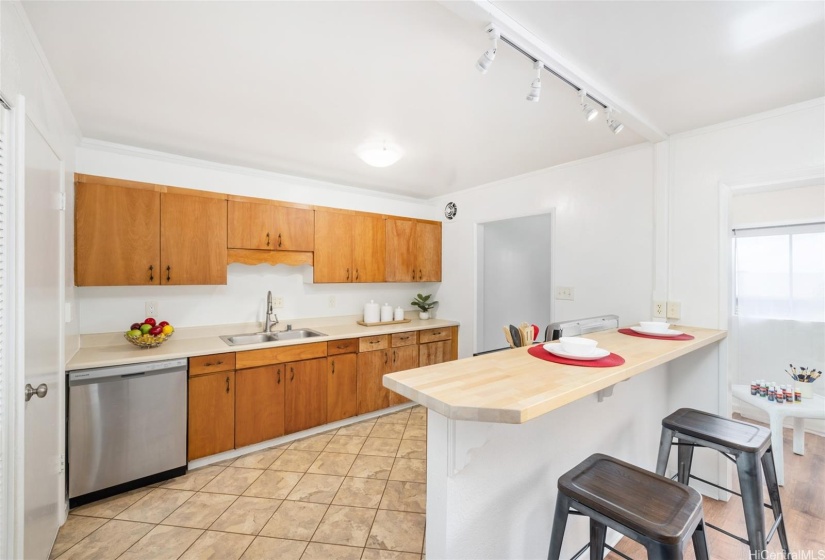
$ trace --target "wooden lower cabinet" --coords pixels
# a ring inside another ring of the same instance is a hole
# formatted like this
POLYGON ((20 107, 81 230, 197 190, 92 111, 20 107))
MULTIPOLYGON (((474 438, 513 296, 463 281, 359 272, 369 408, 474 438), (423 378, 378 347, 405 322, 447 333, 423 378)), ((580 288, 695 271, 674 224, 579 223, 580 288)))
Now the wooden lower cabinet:
POLYGON ((327 422, 327 357, 284 364, 286 383, 284 398, 284 427, 287 434, 311 428, 327 422))
POLYGON ((327 357, 328 376, 327 381, 327 422, 332 422, 357 415, 357 358, 355 353, 351 353, 327 357))
MULTIPOLYGON (((419 350, 417 345, 411 345, 402 347, 392 348, 391 352, 390 369, 389 373, 407 370, 416 368, 419 364, 419 350)), ((389 405, 393 406, 407 402, 410 400, 401 395, 389 390, 389 405)))
POLYGON ((236 379, 235 404, 235 447, 242 447, 284 435, 284 390, 285 384, 284 365, 280 364, 237 371, 235 375, 236 379))
POLYGON ((422 367, 445 362, 453 359, 452 340, 441 341, 424 344, 419 345, 419 366, 422 367))
POLYGON ((188 437, 188 461, 233 449, 235 445, 235 373, 231 371, 198 376, 189 378, 188 437))
POLYGON ((389 407, 389 390, 383 386, 382 378, 389 370, 391 349, 379 350, 358 353, 357 364, 357 414, 363 414, 389 407))

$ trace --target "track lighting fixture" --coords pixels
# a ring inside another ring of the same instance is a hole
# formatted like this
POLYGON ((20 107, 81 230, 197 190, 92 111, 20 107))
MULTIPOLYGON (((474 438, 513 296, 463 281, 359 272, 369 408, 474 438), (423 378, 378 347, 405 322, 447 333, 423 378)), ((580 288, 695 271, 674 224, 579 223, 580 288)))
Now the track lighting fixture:
POLYGON ((538 102, 540 97, 541 91, 541 70, 543 67, 543 62, 539 60, 536 60, 533 65, 533 67, 536 71, 536 78, 532 81, 529 93, 526 97, 526 100, 534 102, 538 102))
POLYGON ((608 106, 606 113, 606 118, 607 124, 610 129, 614 134, 618 134, 624 129, 624 125, 613 118, 613 108, 608 106))
POLYGON ((493 41, 493 46, 484 52, 478 60, 476 64, 477 70, 483 74, 485 74, 495 59, 497 48, 498 39, 500 38, 500 32, 493 26, 491 25, 487 27, 488 38, 493 41))
POLYGON ((598 110, 590 105, 586 100, 587 95, 586 91, 583 89, 579 91, 580 101, 582 108, 583 113, 585 114, 586 121, 590 122, 595 119, 598 115, 598 110))

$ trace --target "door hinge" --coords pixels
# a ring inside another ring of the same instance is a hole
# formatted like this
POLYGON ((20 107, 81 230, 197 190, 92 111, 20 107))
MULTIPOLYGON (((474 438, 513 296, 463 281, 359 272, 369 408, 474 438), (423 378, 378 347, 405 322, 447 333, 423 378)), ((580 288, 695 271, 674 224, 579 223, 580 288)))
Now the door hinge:
POLYGON ((58 474, 62 474, 65 470, 65 456, 64 454, 60 454, 57 459, 57 472, 58 474))
POLYGON ((61 192, 59 193, 58 204, 58 208, 61 212, 66 210, 66 196, 65 192, 61 192))

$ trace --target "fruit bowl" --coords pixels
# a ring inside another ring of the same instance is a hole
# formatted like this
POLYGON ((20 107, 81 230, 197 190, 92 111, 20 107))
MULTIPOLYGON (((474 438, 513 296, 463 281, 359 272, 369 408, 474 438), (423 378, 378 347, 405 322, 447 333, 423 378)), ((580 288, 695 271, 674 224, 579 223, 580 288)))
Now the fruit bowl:
POLYGON ((131 337, 128 333, 124 333, 124 338, 137 347, 145 349, 154 348, 159 346, 171 337, 173 333, 156 335, 147 334, 143 334, 137 337, 131 337))

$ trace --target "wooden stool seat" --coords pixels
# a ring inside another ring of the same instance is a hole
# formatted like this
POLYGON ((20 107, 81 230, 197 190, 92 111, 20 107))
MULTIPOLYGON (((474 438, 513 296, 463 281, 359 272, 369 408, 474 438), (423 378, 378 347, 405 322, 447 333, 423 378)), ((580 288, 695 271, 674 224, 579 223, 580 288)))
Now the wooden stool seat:
POLYGON ((702 517, 702 498, 696 490, 614 458, 601 454, 594 454, 561 477, 558 482, 559 490, 581 503, 650 539, 670 544, 679 543, 695 527, 697 519, 702 517))
POLYGON ((690 435, 717 444, 726 448, 732 448, 743 452, 754 453, 761 453, 771 445, 771 432, 767 428, 731 419, 721 417, 698 410, 684 408, 678 410, 662 420, 663 427, 679 433, 690 435))

